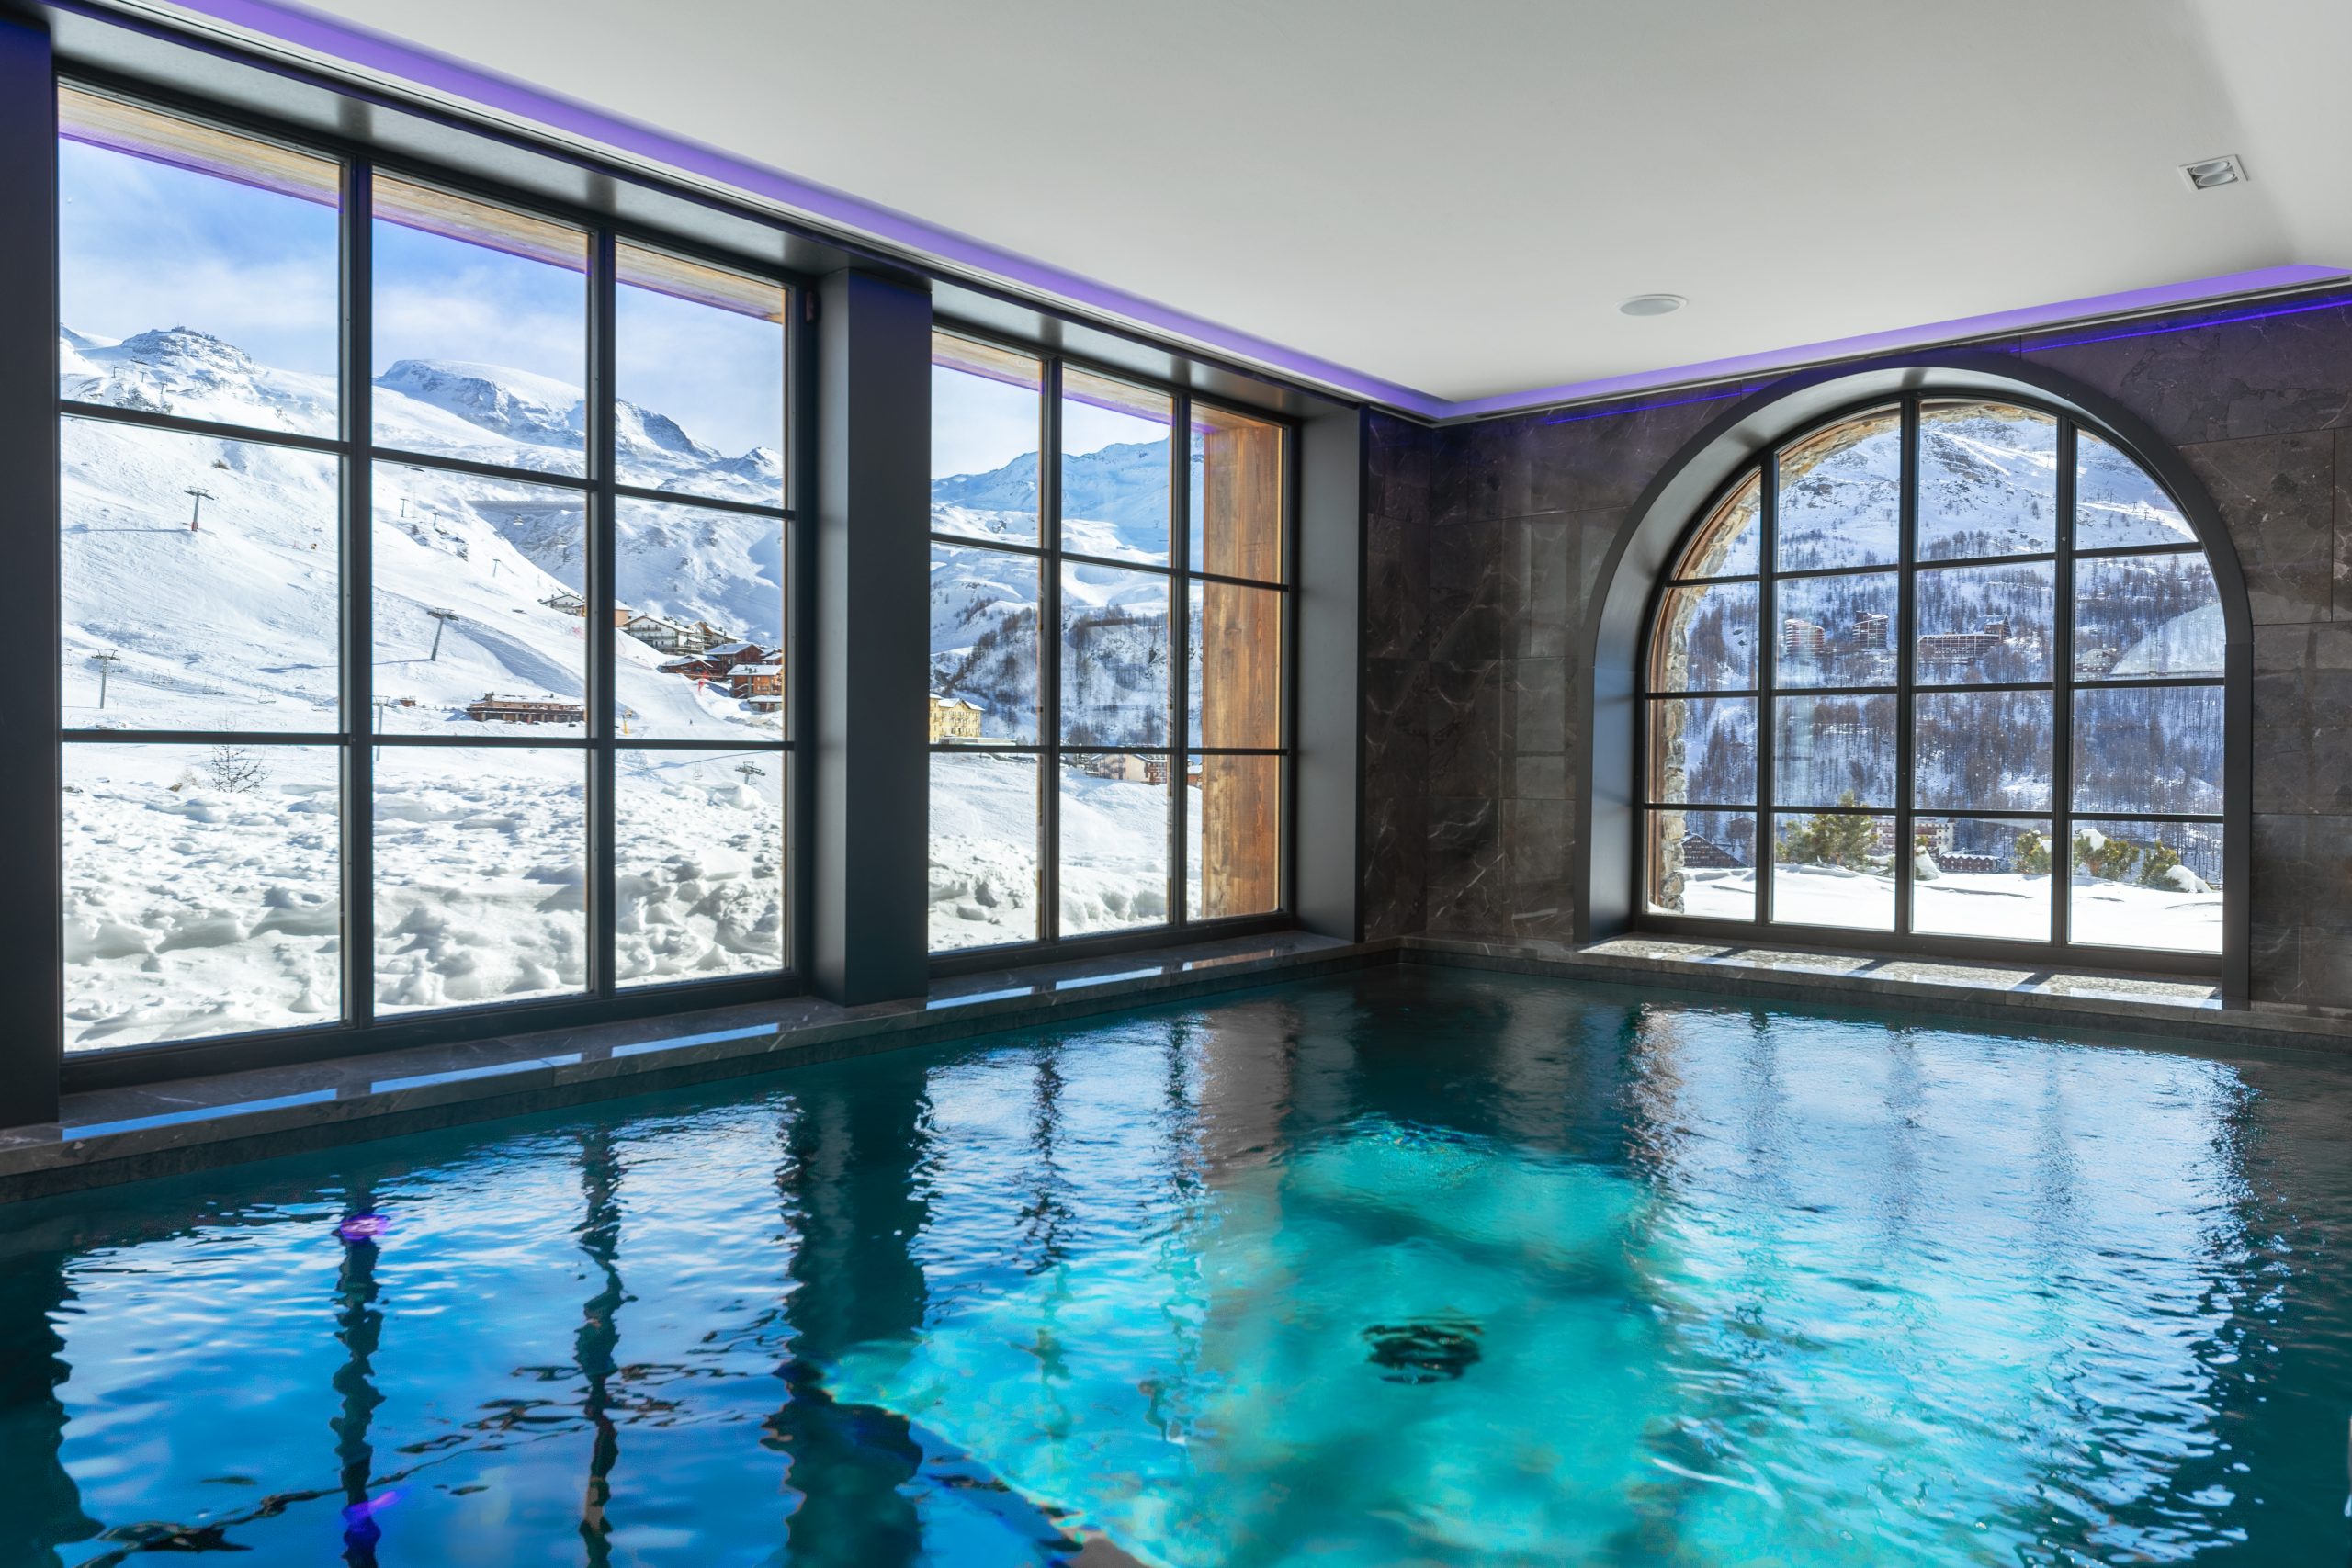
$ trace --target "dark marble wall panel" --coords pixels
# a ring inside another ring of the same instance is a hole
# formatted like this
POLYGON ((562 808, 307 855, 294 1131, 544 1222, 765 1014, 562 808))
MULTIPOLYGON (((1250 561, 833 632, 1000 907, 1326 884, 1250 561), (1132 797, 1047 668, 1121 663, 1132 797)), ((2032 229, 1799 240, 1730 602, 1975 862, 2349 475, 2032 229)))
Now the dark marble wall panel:
POLYGON ((1365 666, 1361 692, 1363 895, 1361 905, 1367 937, 1375 939, 1418 932, 1428 925, 1429 856, 1430 513, 1436 433, 1408 422, 1375 415, 1367 440, 1365 554, 1362 639, 1365 666))
MULTIPOLYGON (((1377 935, 1419 930, 1500 939, 1567 936, 1580 739, 1574 730, 1588 606, 1631 504, 1733 393, 1662 406, 1517 415, 1431 432, 1394 421, 1375 421, 1366 606, 1369 875, 1377 935)), ((2211 492, 2241 556, 2256 622, 2256 994, 2264 1004, 2352 1011, 2352 300, 2240 321, 2194 320, 1981 343, 1982 349, 2022 354, 2120 401, 2177 446, 2211 492)))

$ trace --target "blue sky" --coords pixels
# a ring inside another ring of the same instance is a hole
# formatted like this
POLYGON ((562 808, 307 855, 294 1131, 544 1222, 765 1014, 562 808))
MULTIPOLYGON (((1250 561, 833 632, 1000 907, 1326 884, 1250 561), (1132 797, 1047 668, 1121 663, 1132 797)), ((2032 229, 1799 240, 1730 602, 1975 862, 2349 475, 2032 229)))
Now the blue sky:
MULTIPOLYGON (((1038 392, 934 365, 932 374, 932 478, 989 472, 1036 448, 1038 438, 1038 392)), ((1063 412, 1063 445, 1066 455, 1080 455, 1118 443, 1166 439, 1167 427, 1135 416, 1066 400, 1063 412)))
MULTIPOLYGON (((119 339, 153 328, 187 325, 221 337, 268 367, 331 376, 337 363, 338 240, 334 209, 76 141, 61 141, 61 321, 95 338, 119 339)), ((578 389, 584 378, 584 279, 581 274, 390 223, 376 225, 375 371, 404 356, 458 359, 513 367, 578 389)), ((783 329, 778 324, 624 286, 616 345, 620 397, 674 419, 694 436, 730 455, 783 443, 783 329)))

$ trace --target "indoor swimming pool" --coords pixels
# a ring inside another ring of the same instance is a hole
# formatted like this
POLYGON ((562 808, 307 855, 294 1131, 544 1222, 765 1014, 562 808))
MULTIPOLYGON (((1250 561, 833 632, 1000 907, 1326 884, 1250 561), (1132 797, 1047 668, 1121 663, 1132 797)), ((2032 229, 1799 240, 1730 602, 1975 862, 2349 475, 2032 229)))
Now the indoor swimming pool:
POLYGON ((162 1551, 237 1551, 248 1564, 1277 1564, 2309 1563, 2345 1560, 2352 1077, 2317 1055, 2227 1056, 1407 965, 0 1210, 0 1563, 115 1563, 162 1551))

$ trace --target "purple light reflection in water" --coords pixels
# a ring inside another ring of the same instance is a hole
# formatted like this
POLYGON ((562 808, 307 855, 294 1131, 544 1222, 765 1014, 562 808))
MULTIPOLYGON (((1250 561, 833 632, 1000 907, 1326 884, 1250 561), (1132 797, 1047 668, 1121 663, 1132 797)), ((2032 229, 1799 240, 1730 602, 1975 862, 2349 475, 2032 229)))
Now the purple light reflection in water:
POLYGON ((389 1232, 392 1225, 391 1217, 374 1211, 364 1211, 347 1216, 335 1226, 336 1236, 347 1244, 376 1241, 389 1232))

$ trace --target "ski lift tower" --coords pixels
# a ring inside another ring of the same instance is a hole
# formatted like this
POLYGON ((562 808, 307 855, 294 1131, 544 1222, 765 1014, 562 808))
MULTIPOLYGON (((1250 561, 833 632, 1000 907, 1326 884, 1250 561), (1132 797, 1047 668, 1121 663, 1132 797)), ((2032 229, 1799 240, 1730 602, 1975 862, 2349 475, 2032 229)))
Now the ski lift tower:
POLYGON ((108 676, 112 666, 123 658, 119 652, 109 649, 92 654, 91 661, 98 666, 100 673, 100 682, 97 706, 102 712, 106 705, 107 687, 108 676))
POLYGON ((437 653, 447 624, 461 618, 456 611, 441 608, 430 608, 426 613, 437 622, 431 649, 427 661, 437 661, 437 653))
POLYGON ((192 498, 192 510, 188 527, 190 534, 199 532, 200 511, 203 501, 217 498, 213 493, 200 486, 187 487, 184 492, 192 498))

